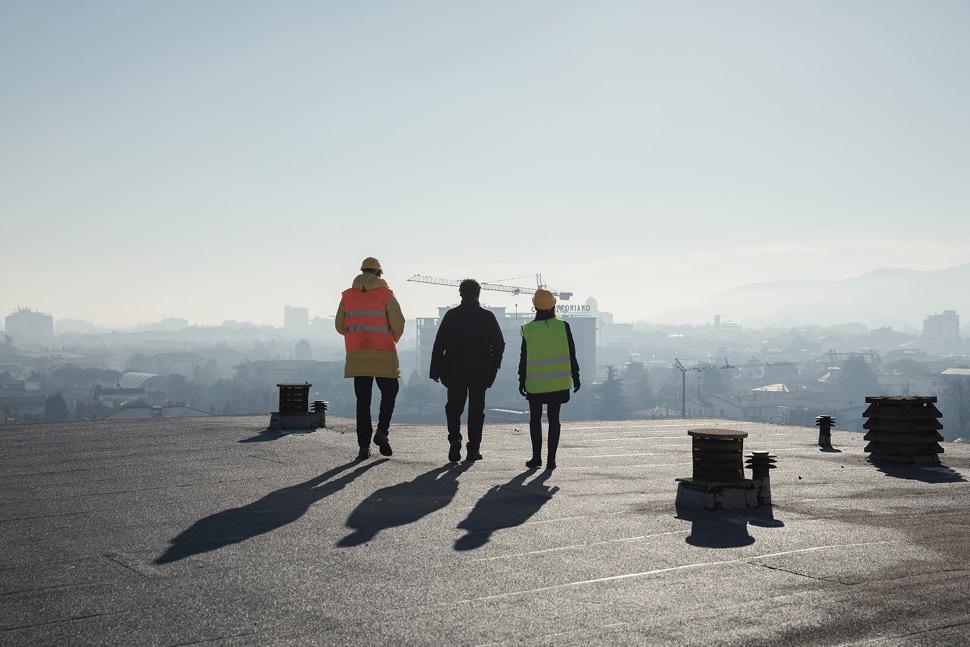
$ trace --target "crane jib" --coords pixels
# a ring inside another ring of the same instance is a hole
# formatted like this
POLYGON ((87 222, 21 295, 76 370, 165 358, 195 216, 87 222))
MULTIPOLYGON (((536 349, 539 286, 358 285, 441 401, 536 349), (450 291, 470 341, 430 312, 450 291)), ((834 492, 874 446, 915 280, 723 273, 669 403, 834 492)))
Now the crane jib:
MULTIPOLYGON (((532 293, 535 289, 519 286, 512 286, 496 283, 484 282, 480 284, 482 290, 486 291, 501 292, 514 295, 515 296, 532 293)), ((415 274, 408 279, 408 282, 412 282, 435 285, 457 287, 461 284, 460 280, 442 278, 425 275, 415 274)), ((537 287, 547 289, 555 296, 559 299, 568 300, 573 296, 573 292, 563 291, 558 291, 550 289, 541 282, 541 275, 537 275, 537 287)))

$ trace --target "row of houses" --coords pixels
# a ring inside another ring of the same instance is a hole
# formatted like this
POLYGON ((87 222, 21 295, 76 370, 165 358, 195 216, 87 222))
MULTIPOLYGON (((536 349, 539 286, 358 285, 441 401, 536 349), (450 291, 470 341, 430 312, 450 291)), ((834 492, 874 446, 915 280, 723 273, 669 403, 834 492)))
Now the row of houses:
MULTIPOLYGON (((715 394, 688 398, 686 402, 686 416, 694 418, 719 418, 732 420, 806 426, 811 426, 818 415, 831 415, 836 418, 840 429, 862 432, 864 403, 850 400, 836 388, 832 388, 823 383, 818 386, 796 385, 777 383, 754 388, 745 393, 715 394)), ((955 367, 946 369, 933 376, 880 376, 878 392, 871 395, 929 395, 938 397, 944 414, 944 437, 950 441, 964 435, 970 426, 970 368, 955 367)))

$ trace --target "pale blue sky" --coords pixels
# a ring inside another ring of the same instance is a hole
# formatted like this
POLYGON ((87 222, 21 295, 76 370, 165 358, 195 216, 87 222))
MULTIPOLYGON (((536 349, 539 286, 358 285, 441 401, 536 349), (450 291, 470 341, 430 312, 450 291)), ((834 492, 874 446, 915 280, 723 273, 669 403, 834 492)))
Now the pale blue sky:
POLYGON ((593 296, 624 320, 653 318, 686 299, 751 281, 787 278, 838 278, 883 265, 932 269, 970 260, 970 2, 263 2, 0 2, 0 310, 30 304, 57 315, 119 324, 179 315, 204 324, 237 318, 279 324, 283 304, 306 305, 316 314, 330 314, 364 255, 380 257, 409 317, 454 300, 448 290, 403 283, 411 273, 496 279, 539 271, 555 286, 593 296))

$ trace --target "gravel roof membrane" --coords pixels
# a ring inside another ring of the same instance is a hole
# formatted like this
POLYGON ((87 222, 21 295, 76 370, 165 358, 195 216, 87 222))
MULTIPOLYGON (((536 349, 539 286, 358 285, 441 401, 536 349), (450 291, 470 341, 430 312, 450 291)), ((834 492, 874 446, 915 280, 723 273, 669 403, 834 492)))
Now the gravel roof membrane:
POLYGON ((556 471, 528 470, 529 432, 523 425, 486 423, 481 463, 449 465, 444 425, 393 425, 394 456, 357 462, 352 421, 332 419, 328 430, 284 435, 265 431, 269 416, 98 422, 0 427, 0 645, 325 645, 421 644, 640 645, 970 645, 970 446, 944 442, 943 467, 878 467, 867 462, 862 434, 833 431, 833 451, 819 449, 817 429, 720 420, 652 420, 564 423, 556 471), (691 476, 689 428, 745 430, 744 450, 770 450, 779 460, 771 474, 773 507, 744 511, 696 512, 676 509, 677 477, 691 476))

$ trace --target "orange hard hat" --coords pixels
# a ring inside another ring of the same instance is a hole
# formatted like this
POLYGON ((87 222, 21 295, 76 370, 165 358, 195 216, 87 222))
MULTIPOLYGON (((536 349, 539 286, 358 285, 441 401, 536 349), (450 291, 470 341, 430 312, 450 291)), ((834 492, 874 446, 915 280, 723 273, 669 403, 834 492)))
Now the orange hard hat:
POLYGON ((557 300, 555 296, 549 291, 541 288, 536 290, 532 300, 536 310, 551 310, 556 306, 557 300))

